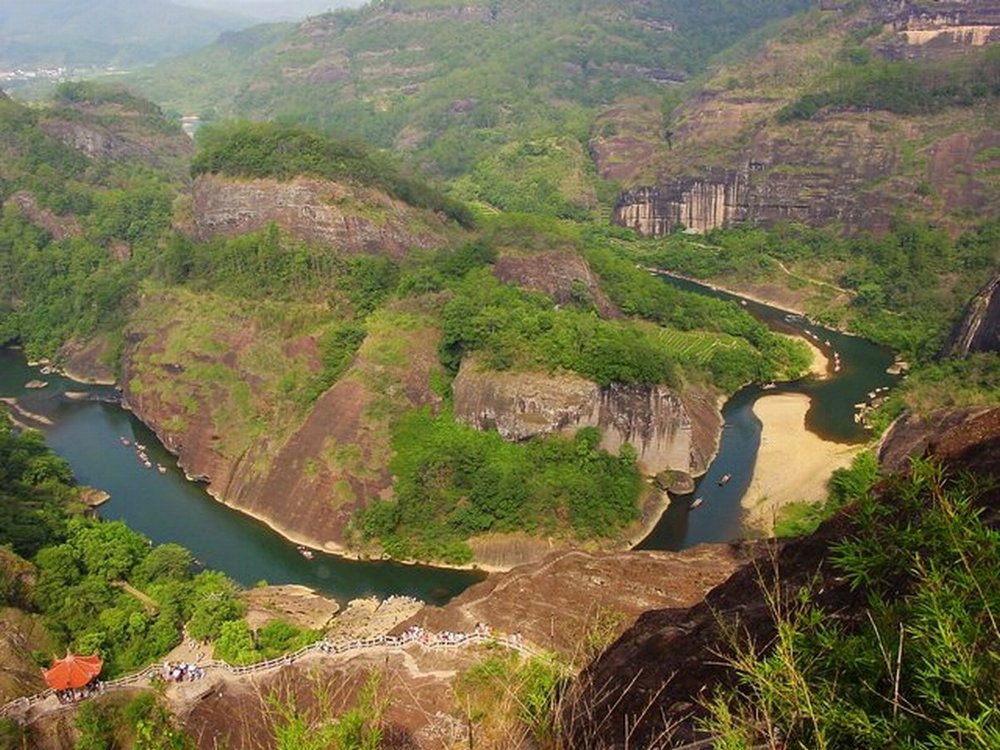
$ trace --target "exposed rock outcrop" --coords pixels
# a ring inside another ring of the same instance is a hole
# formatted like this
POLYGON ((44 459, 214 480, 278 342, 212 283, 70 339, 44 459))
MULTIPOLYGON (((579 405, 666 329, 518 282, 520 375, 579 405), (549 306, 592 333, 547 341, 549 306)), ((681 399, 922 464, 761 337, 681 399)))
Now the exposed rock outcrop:
MULTIPOLYGON (((620 750, 626 747, 674 747, 700 738, 696 722, 713 690, 734 683, 737 675, 725 664, 731 635, 738 631, 765 653, 774 640, 775 624, 767 596, 794 602, 801 587, 812 585, 813 603, 822 610, 836 613, 841 627, 848 628, 865 613, 868 600, 863 590, 855 590, 830 562, 832 547, 857 528, 850 512, 842 512, 822 525, 814 534, 790 541, 772 543, 770 553, 742 567, 691 609, 665 609, 647 612, 584 671, 564 705, 565 746, 620 750)), ((925 443, 946 466, 979 474, 992 481, 981 501, 985 521, 996 526, 1000 509, 1000 491, 995 480, 1000 470, 1000 409, 993 409, 966 420, 942 419, 940 431, 930 432, 925 443)))
MULTIPOLYGON (((853 230, 886 228, 898 199, 868 190, 868 186, 891 175, 900 157, 887 138, 868 125, 851 122, 851 115, 840 113, 825 118, 822 127, 814 123, 800 124, 798 134, 775 132, 763 127, 745 150, 730 154, 727 160, 740 166, 735 169, 708 168, 702 176, 665 177, 659 184, 627 190, 620 195, 615 210, 615 222, 649 236, 665 235, 679 228, 700 233, 745 221, 763 225, 792 221, 815 225, 839 223, 853 230)), ((707 97, 698 107, 710 107, 707 97)), ((714 106, 727 107, 724 100, 714 106)))
POLYGON ((34 195, 26 191, 18 191, 9 197, 5 203, 10 203, 17 206, 28 221, 34 225, 50 234, 53 240, 59 241, 71 237, 77 237, 83 232, 79 222, 74 215, 60 216, 39 205, 34 195))
POLYGON ((600 315, 607 318, 620 317, 620 313, 601 288, 600 282, 587 263, 577 252, 566 250, 556 250, 529 255, 504 255, 495 263, 493 270, 496 277, 504 282, 549 295, 557 304, 590 303, 600 315))
POLYGON ((176 293, 147 297, 132 324, 123 360, 123 399, 177 457, 188 476, 205 480, 213 497, 264 521, 292 540, 336 552, 343 552, 347 526, 358 508, 391 492, 388 420, 416 406, 437 407, 442 399, 430 389, 431 373, 440 371, 436 350, 439 333, 419 312, 418 303, 403 304, 370 323, 369 334, 347 372, 304 411, 292 401, 294 394, 282 393, 281 379, 304 368, 319 368, 315 339, 307 334, 284 341, 281 331, 241 307, 176 293), (225 312, 207 325, 201 318, 218 303, 225 312), (259 364, 288 360, 283 367, 259 369, 259 364), (177 308, 192 307, 181 317, 177 308))
POLYGON ((537 435, 555 432, 573 433, 583 427, 597 427, 602 433, 601 447, 616 454, 627 441, 637 449, 640 468, 651 476, 667 470, 678 470, 693 474, 703 473, 716 450, 722 423, 713 395, 692 389, 680 395, 666 387, 616 384, 603 388, 579 376, 563 373, 559 374, 485 371, 467 357, 453 385, 455 415, 458 419, 481 430, 495 429, 508 440, 522 440, 537 435))
POLYGON ((974 352, 1000 352, 1000 273, 968 303, 962 319, 957 323, 944 347, 944 356, 957 357, 965 357, 974 352))
POLYGON ((426 607, 396 630, 401 631, 416 623, 433 631, 450 630, 465 632, 482 622, 501 632, 520 632, 528 642, 573 658, 586 657, 581 652, 587 634, 601 619, 606 627, 608 615, 613 615, 618 634, 643 612, 653 608, 690 606, 701 599, 708 590, 724 580, 751 556, 748 549, 738 545, 702 545, 682 552, 633 552, 610 554, 593 554, 578 550, 555 553, 536 563, 515 568, 507 573, 492 575, 487 580, 468 589, 443 607, 426 607))
POLYGON ((326 628, 340 611, 340 607, 337 601, 323 596, 304 586, 290 585, 258 586, 243 592, 242 599, 247 605, 246 621, 254 632, 275 619, 281 619, 301 628, 311 630, 321 630, 326 628))
POLYGON ((218 235, 231 236, 259 230, 273 222, 301 241, 331 246, 347 253, 383 253, 401 257, 414 248, 432 248, 444 245, 445 221, 422 212, 377 190, 312 178, 301 177, 286 182, 270 179, 241 180, 213 175, 203 175, 194 182, 192 208, 195 233, 198 239, 206 240, 218 235))
POLYGON ((95 160, 119 162, 137 160, 170 170, 179 178, 186 178, 189 163, 194 151, 193 143, 179 127, 171 127, 169 123, 151 110, 138 112, 112 105, 94 105, 81 104, 72 108, 52 109, 39 124, 44 131, 64 144, 95 160))
POLYGON ((912 56, 941 55, 971 47, 979 47, 1000 41, 1000 3, 995 0, 940 0, 930 3, 911 0, 873 0, 873 4, 885 22, 905 40, 906 46, 905 54, 912 56))
POLYGON ((873 0, 865 4, 827 1, 820 8, 842 14, 817 24, 814 16, 805 16, 791 27, 803 35, 785 34, 772 39, 749 61, 721 70, 705 87, 664 118, 647 103, 626 99, 600 116, 590 147, 604 177, 621 181, 626 188, 618 199, 614 221, 646 235, 663 235, 681 227, 697 233, 740 222, 767 225, 788 221, 860 231, 883 232, 900 213, 958 230, 967 228, 977 216, 989 215, 1000 199, 997 166, 1000 161, 1000 131, 988 113, 996 106, 990 100, 917 115, 900 115, 874 107, 826 107, 804 119, 783 120, 775 114, 805 95, 827 92, 831 85, 815 62, 818 50, 858 50, 857 29, 872 29, 863 53, 896 59, 969 54, 972 48, 1000 41, 1000 2, 993 0, 924 3, 907 0, 873 0), (628 124, 633 116, 643 121, 643 132, 628 124))
POLYGON ((667 234, 676 229, 685 229, 693 232, 704 233, 746 218, 748 196, 745 176, 738 173, 728 173, 703 178, 684 178, 660 187, 645 187, 620 194, 615 210, 616 221, 642 234, 655 236, 667 234))

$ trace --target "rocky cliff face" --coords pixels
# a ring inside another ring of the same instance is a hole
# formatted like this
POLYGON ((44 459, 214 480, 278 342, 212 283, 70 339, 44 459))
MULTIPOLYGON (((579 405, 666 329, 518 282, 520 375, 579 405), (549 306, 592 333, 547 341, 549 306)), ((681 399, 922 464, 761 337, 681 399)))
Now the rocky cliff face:
MULTIPOLYGON (((767 225, 786 220, 814 225, 841 224, 850 230, 865 229, 881 230, 887 227, 899 199, 871 187, 892 176, 901 158, 897 149, 873 122, 859 123, 851 113, 833 113, 819 122, 800 123, 785 133, 762 127, 744 150, 730 155, 730 163, 740 165, 734 169, 708 168, 704 177, 686 176, 665 179, 661 184, 623 191, 615 207, 615 223, 635 229, 638 233, 657 237, 680 228, 700 233, 744 221, 767 225)), ((717 107, 727 117, 725 99, 710 104, 706 96, 699 107, 717 107)))
POLYGON ((194 152, 194 145, 179 127, 174 127, 159 115, 148 112, 138 112, 112 105, 97 105, 81 104, 74 107, 52 108, 40 122, 43 130, 61 142, 95 160, 117 162, 135 160, 169 170, 176 178, 187 178, 189 162, 194 152))
POLYGON ((954 357, 965 357, 974 352, 1000 352, 1000 274, 997 274, 985 288, 970 301, 963 316, 954 329, 944 347, 944 355, 954 357))
MULTIPOLYGON (((765 652, 773 642, 776 626, 766 599, 770 596, 793 602, 800 587, 814 583, 814 603, 826 611, 835 611, 842 626, 847 627, 866 610, 867 600, 864 591, 854 590, 829 562, 832 546, 856 529, 849 511, 828 520, 813 535, 785 542, 774 542, 768 555, 742 567, 693 607, 648 611, 584 671, 564 705, 565 746, 621 750, 627 747, 675 747, 705 738, 698 735, 697 720, 714 687, 733 683, 737 676, 724 664, 732 634, 738 631, 765 652)), ((1000 410, 994 409, 961 420, 942 415, 924 426, 924 438, 914 443, 909 434, 902 443, 935 456, 948 467, 981 475, 991 489, 980 499, 986 523, 1000 524, 1000 492, 996 480, 1000 463, 1000 410)), ((890 433, 889 452, 899 453, 890 433)))
POLYGON ((504 255, 493 265, 494 275, 503 282, 547 294, 558 304, 572 304, 589 303, 605 318, 620 317, 620 313, 604 292, 597 277, 583 258, 574 251, 555 250, 529 255, 504 255))
POLYGON ((76 237, 82 234, 82 229, 76 217, 72 215, 60 216, 39 205, 34 195, 26 191, 18 191, 9 197, 4 203, 17 206, 26 219, 36 226, 50 234, 53 240, 59 241, 71 237, 76 237))
POLYGON ((849 231, 884 230, 899 211, 961 229, 975 217, 1000 201, 998 173, 1000 130, 989 114, 996 103, 954 108, 935 115, 902 116, 880 111, 826 108, 807 120, 778 122, 775 113, 804 94, 829 88, 819 61, 842 49, 857 49, 856 30, 863 27, 877 31, 865 44, 873 55, 892 58, 957 56, 1000 39, 1000 1, 922 3, 874 0, 868 4, 826 2, 820 7, 830 12, 803 18, 793 29, 769 42, 753 59, 720 71, 703 89, 665 118, 642 101, 625 101, 601 115, 590 147, 602 176, 625 184, 615 209, 614 221, 646 235, 662 235, 681 227, 698 233, 739 222, 769 225, 784 221, 837 226, 849 231), (628 124, 633 119, 644 123, 644 134, 628 124))
POLYGON ((629 386, 618 384, 605 388, 578 376, 566 374, 499 372, 482 370, 467 357, 453 385, 455 415, 458 419, 481 430, 495 429, 508 440, 523 440, 536 435, 555 432, 572 433, 583 427, 596 427, 602 434, 601 447, 616 454, 627 441, 637 449, 640 468, 650 476, 668 470, 696 474, 703 473, 717 448, 722 419, 711 394, 694 390, 678 395, 665 386, 629 386))
POLYGON ((956 52, 964 48, 1000 42, 1000 3, 995 0, 940 0, 933 2, 915 2, 911 0, 874 0, 873 4, 879 12, 882 19, 900 35, 906 46, 899 51, 908 56, 934 56, 956 52))
POLYGON ((387 253, 400 258, 413 248, 432 248, 444 245, 445 221, 435 219, 379 191, 312 178, 298 178, 285 182, 269 179, 240 180, 205 174, 196 180, 193 187, 193 212, 194 232, 199 240, 206 240, 218 235, 231 236, 259 230, 273 222, 301 241, 331 246, 347 253, 387 253))
POLYGON ((616 221, 642 234, 655 236, 669 233, 676 229, 685 229, 693 232, 702 233, 745 219, 747 212, 747 176, 736 172, 703 178, 684 178, 660 187, 644 187, 621 193, 615 209, 616 221))
POLYGON ((370 318, 368 335, 347 372, 314 402, 304 407, 294 401, 297 389, 321 368, 316 340, 323 332, 287 334, 289 312, 270 307, 265 314, 236 302, 178 292, 146 297, 130 324, 123 361, 123 396, 128 406, 155 431, 189 476, 205 480, 213 497, 264 521, 291 539, 336 552, 344 550, 347 525, 358 508, 391 492, 389 422, 402 412, 420 406, 439 407, 440 399, 430 388, 431 374, 440 370, 436 349, 440 334, 414 301, 370 318))

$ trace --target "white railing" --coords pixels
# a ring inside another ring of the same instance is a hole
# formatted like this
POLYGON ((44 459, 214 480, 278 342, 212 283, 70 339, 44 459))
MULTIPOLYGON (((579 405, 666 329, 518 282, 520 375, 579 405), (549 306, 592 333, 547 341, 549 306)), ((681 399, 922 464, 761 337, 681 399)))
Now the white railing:
MULTIPOLYGON (((519 636, 496 636, 480 631, 465 633, 444 632, 436 634, 423 631, 394 636, 383 635, 366 638, 332 642, 324 639, 304 647, 293 653, 248 665, 232 665, 219 659, 195 665, 205 673, 222 671, 235 675, 253 674, 291 664, 311 653, 334 655, 375 648, 395 648, 415 644, 428 649, 465 647, 477 645, 492 644, 512 650, 528 657, 536 656, 539 652, 526 645, 519 636)), ((152 665, 138 672, 103 683, 101 692, 125 688, 150 680, 164 671, 162 665, 152 665)), ((15 699, 0 707, 0 717, 5 717, 24 714, 33 706, 56 693, 49 689, 34 695, 15 699)))

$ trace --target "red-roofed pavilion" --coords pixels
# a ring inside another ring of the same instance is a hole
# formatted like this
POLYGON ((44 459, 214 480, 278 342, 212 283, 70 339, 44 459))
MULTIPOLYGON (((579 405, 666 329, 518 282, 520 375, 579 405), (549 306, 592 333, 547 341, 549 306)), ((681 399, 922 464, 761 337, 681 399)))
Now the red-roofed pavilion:
POLYGON ((54 662, 51 668, 43 671, 44 678, 49 687, 55 690, 62 690, 83 688, 99 675, 102 667, 102 660, 98 655, 84 656, 68 653, 65 658, 54 662))

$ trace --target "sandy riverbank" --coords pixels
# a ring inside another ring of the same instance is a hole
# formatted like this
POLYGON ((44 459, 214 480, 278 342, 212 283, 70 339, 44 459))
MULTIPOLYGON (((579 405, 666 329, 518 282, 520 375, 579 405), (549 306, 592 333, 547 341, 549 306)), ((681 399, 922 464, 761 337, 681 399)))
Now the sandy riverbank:
POLYGON ((788 338, 805 343, 809 349, 812 357, 807 374, 815 376, 818 379, 825 379, 829 376, 830 368, 830 360, 822 350, 808 339, 804 337, 788 335, 788 338))
POLYGON ((772 531, 775 517, 782 506, 792 502, 820 502, 827 496, 827 482, 834 469, 848 466, 862 446, 842 444, 822 439, 805 428, 805 417, 810 405, 809 397, 803 394, 788 393, 762 396, 754 405, 753 410, 762 424, 761 442, 750 486, 743 500, 747 524, 768 533, 772 531))

